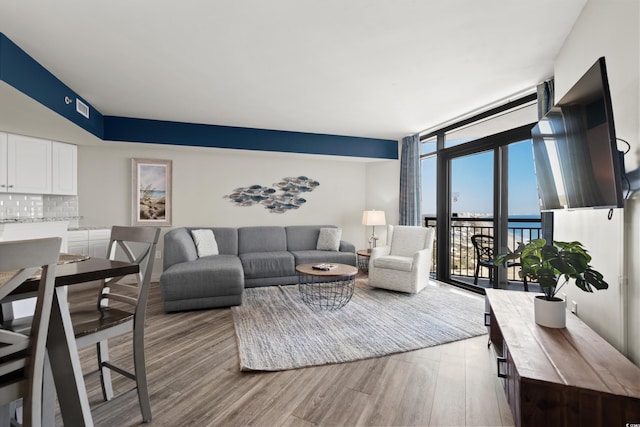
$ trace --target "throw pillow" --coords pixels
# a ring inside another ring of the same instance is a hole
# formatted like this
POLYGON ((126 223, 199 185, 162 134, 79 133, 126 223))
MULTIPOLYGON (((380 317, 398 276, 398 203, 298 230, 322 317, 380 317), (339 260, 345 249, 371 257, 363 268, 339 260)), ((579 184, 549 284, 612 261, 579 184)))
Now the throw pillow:
POLYGON ((320 228, 316 250, 334 251, 338 251, 339 249, 341 237, 341 228, 320 228))
POLYGON ((206 229, 200 229, 196 230, 190 230, 197 249, 198 257, 210 256, 219 254, 218 246, 214 235, 212 230, 206 229))

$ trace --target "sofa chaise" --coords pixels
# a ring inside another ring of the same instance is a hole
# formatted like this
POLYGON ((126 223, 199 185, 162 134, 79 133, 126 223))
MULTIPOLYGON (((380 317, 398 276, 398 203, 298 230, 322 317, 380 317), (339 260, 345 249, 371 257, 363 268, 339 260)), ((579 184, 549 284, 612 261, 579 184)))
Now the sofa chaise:
POLYGON ((260 226, 233 228, 227 227, 180 227, 167 232, 164 237, 164 249, 163 272, 160 278, 160 286, 166 312, 222 307, 241 304, 244 287, 296 284, 299 280, 294 266, 301 264, 326 262, 346 264, 356 266, 355 246, 340 239, 341 230, 334 226, 305 226, 260 226))

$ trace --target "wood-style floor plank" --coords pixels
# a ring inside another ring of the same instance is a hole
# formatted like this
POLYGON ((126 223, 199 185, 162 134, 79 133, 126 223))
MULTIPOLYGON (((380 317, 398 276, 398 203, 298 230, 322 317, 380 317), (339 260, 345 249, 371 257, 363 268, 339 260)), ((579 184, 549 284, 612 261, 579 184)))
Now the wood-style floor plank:
MULTIPOLYGON (((147 426, 283 426, 294 427, 331 426, 514 425, 500 381, 495 374, 495 357, 492 350, 487 349, 485 336, 400 354, 348 363, 276 372, 240 372, 237 347, 231 313, 228 308, 168 314, 164 313, 158 284, 153 284, 147 311, 145 343, 153 419, 147 426)), ((136 394, 130 393, 121 399, 102 404, 98 378, 86 381, 96 426, 134 426, 142 424, 136 394)), ((118 338, 110 343, 112 361, 130 368, 131 335, 118 338)), ((96 363, 92 348, 80 351, 83 368, 96 363)), ((115 392, 131 388, 130 381, 114 373, 115 392)), ((81 293, 76 293, 72 298, 87 298, 81 293)))

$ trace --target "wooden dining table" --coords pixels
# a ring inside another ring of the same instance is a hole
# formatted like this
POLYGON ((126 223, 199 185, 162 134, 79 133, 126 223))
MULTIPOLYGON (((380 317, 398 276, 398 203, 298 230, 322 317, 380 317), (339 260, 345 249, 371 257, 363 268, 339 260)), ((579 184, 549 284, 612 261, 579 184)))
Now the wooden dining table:
MULTIPOLYGON (((47 347, 50 363, 63 422, 65 426, 92 426, 93 422, 90 409, 71 320, 69 308, 67 301, 67 291, 65 287, 98 280, 135 274, 139 272, 139 266, 135 264, 98 258, 89 258, 76 262, 58 264, 56 269, 55 290, 47 341, 47 347)), ((32 297, 39 284, 39 278, 34 278, 25 282, 12 293, 1 303, 32 297)), ((55 425, 55 410, 52 414, 45 412, 44 425, 55 425)), ((54 399, 53 390, 47 392, 45 387, 44 399, 54 399)), ((46 403, 42 406, 47 407, 46 403)))

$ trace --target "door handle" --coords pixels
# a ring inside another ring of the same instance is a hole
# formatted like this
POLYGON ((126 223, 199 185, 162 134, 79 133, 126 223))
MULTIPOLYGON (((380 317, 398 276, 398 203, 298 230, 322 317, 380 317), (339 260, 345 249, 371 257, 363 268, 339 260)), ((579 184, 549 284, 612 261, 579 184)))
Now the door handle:
POLYGON ((484 315, 484 326, 490 327, 490 314, 489 312, 485 312, 484 315))
POLYGON ((507 370, 506 365, 507 359, 504 357, 497 357, 497 376, 500 378, 507 378, 507 370), (501 369, 502 366, 504 366, 504 369, 501 369))

